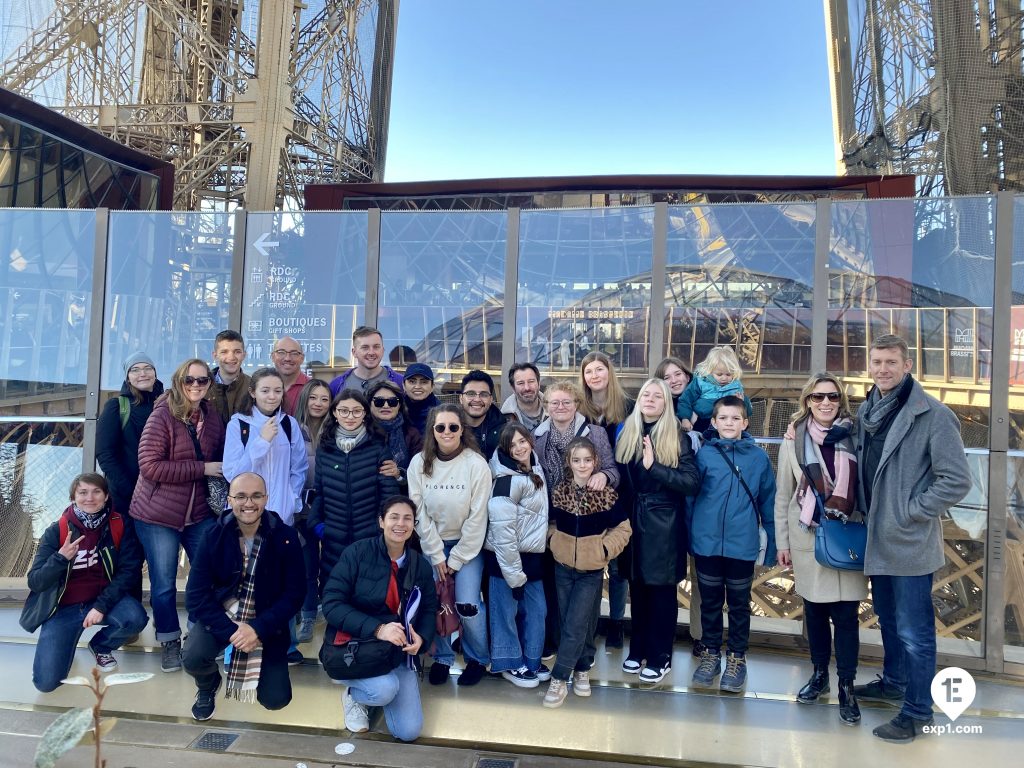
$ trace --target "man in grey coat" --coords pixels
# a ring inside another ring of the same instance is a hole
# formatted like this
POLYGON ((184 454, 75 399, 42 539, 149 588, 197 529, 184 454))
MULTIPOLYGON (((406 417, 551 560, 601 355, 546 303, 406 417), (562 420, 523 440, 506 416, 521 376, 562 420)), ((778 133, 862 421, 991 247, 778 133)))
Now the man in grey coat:
POLYGON ((872 732, 881 739, 892 742, 909 742, 933 721, 930 685, 936 670, 936 640, 931 592, 933 574, 945 564, 941 516, 969 492, 971 484, 957 417, 934 397, 928 396, 910 374, 913 363, 905 340, 888 334, 874 339, 869 352, 868 371, 875 383, 856 415, 860 479, 858 490, 860 508, 867 511, 868 534, 864 573, 871 577, 873 604, 881 629, 884 653, 883 676, 866 685, 854 687, 857 697, 903 705, 899 714, 872 732))

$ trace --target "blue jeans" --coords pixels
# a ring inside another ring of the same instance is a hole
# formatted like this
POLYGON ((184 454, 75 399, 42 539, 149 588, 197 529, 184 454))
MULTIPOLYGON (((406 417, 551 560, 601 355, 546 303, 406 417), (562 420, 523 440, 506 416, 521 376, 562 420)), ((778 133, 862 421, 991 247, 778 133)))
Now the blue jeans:
POLYGON ((883 682, 906 692, 901 713, 916 720, 930 720, 933 715, 930 686, 936 671, 936 642, 934 608, 931 598, 932 574, 918 576, 871 576, 873 605, 880 624, 884 653, 883 682))
POLYGON ((380 676, 356 680, 338 682, 348 686, 348 692, 357 703, 370 707, 383 707, 387 727, 393 737, 401 741, 408 742, 415 740, 421 734, 423 722, 423 712, 420 699, 418 674, 403 664, 391 672, 380 676))
POLYGON ((620 575, 617 557, 608 563, 609 593, 609 619, 613 621, 622 621, 624 618, 628 592, 628 580, 620 575))
MULTIPOLYGON (((39 691, 48 692, 57 688, 70 672, 79 638, 84 630, 83 621, 95 603, 90 602, 58 607, 55 613, 41 625, 33 663, 33 684, 39 691)), ((142 605, 134 597, 124 596, 104 617, 102 628, 92 639, 89 645, 96 652, 109 653, 140 632, 148 622, 148 616, 142 605)))
MULTIPOLYGON (((459 615, 461 624, 460 634, 462 642, 462 653, 467 660, 473 660, 485 666, 489 663, 486 609, 482 601, 481 590, 484 567, 483 554, 479 554, 471 560, 463 565, 455 575, 455 590, 456 610, 459 615)), ((436 662, 450 666, 454 661, 454 652, 452 648, 450 636, 436 636, 433 658, 436 662)), ((446 541, 443 546, 446 560, 458 541, 446 541)))
POLYGON ((158 643, 181 639, 181 633, 176 604, 176 579, 180 547, 183 547, 190 561, 194 557, 203 534, 215 525, 214 518, 208 517, 202 521, 186 527, 183 531, 135 519, 135 529, 144 550, 149 573, 154 626, 158 643))
POLYGON ((589 670, 593 665, 596 651, 594 637, 599 614, 604 572, 600 570, 583 572, 555 563, 555 579, 560 617, 560 636, 556 662, 552 672, 553 678, 565 681, 569 680, 573 672, 589 670))
POLYGON ((542 580, 528 581, 524 586, 524 595, 522 601, 517 601, 504 578, 491 576, 489 582, 489 597, 488 612, 490 623, 491 647, 491 673, 518 669, 523 666, 536 673, 540 666, 545 634, 546 603, 542 580))

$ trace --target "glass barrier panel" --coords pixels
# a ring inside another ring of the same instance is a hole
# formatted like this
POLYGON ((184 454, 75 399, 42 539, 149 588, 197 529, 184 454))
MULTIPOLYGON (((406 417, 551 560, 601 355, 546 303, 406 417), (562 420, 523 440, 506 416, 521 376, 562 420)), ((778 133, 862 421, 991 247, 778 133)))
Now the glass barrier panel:
MULTIPOLYGON (((964 500, 942 516, 942 527, 946 562, 933 579, 932 597, 936 610, 936 628, 939 652, 978 657, 982 655, 984 603, 984 577, 988 500, 989 454, 985 450, 967 449, 967 458, 973 486, 964 500)), ((756 568, 752 591, 752 629, 767 632, 800 632, 778 620, 802 621, 803 605, 793 571, 776 568, 756 568)), ((1022 644, 1019 628, 1024 609, 1024 580, 1016 585, 1019 589, 1014 599, 1018 606, 1011 625, 1011 589, 1016 589, 1007 578, 1007 643, 1011 643, 1011 626, 1015 643, 1022 644)), ((869 598, 861 604, 859 612, 861 628, 869 642, 882 644, 869 592, 869 598)), ((769 453, 773 466, 777 466, 779 440, 758 440, 759 444, 769 453)), ((686 580, 679 585, 679 607, 689 609, 691 582, 686 580)), ((1017 576, 1024 578, 1024 543, 1016 551, 1017 576)), ((1016 515, 1019 535, 1024 519, 1020 512, 1022 505, 1017 498, 1016 515)), ((1011 526, 1007 549, 1012 552, 1014 537, 1011 526)))
POLYGON ((534 361, 543 375, 564 374, 576 376, 580 360, 592 350, 606 353, 618 371, 635 374, 629 379, 633 390, 644 380, 648 369, 649 308, 651 299, 654 207, 632 207, 617 209, 532 210, 521 213, 515 362, 534 361))
POLYGON ((787 404, 810 370, 815 228, 815 207, 813 203, 777 204, 678 205, 668 207, 665 354, 680 358, 692 372, 714 346, 725 345, 735 350, 742 366, 745 393, 752 401, 754 410, 749 427, 751 434, 781 437, 792 409, 787 404))
POLYGON ((711 347, 725 344, 737 350, 745 375, 768 373, 805 373, 809 371, 815 228, 815 205, 805 203, 784 205, 744 204, 669 206, 668 215, 666 306, 666 354, 681 358, 691 369, 701 362, 711 347))
POLYGON ((1012 287, 1010 329, 1008 340, 1010 344, 1009 405, 1010 417, 1010 449, 1024 449, 1024 195, 1017 195, 1014 200, 1013 248, 1011 282, 1012 287))
MULTIPOLYGON (((245 366, 249 371, 272 364, 271 353, 275 340, 290 335, 298 342, 305 354, 304 364, 315 374, 321 369, 345 368, 350 364, 352 331, 364 323, 367 259, 367 214, 363 212, 307 212, 303 213, 252 213, 247 216, 242 326, 248 352, 245 366)), ((325 371, 321 376, 330 379, 330 373, 325 371)))
POLYGON ((1008 453, 1007 479, 1007 512, 1005 546, 1005 563, 1004 580, 1005 584, 1004 619, 1005 645, 1013 647, 1013 651, 1006 654, 1006 661, 1024 662, 1024 450, 1013 450, 1008 453))
POLYGON ((132 353, 143 351, 155 362, 159 379, 167 386, 177 365, 192 357, 211 361, 214 335, 229 326, 232 257, 234 241, 234 215, 229 213, 111 212, 110 223, 101 388, 105 390, 119 390, 125 377, 123 362, 132 353))
POLYGON ((504 278, 508 214, 504 211, 388 211, 381 214, 379 305, 377 323, 393 361, 402 368, 415 361, 430 364, 439 381, 459 379, 470 368, 480 368, 494 375, 501 373, 501 341, 503 332, 504 278))
POLYGON ((68 507, 70 483, 82 470, 83 421, 77 420, 0 418, 0 577, 19 577, 27 575, 39 536, 68 507))
POLYGON ((11 415, 83 415, 91 307, 96 213, 88 210, 0 209, 0 328, 0 413, 11 415))
POLYGON ((912 373, 928 391, 952 408, 960 419, 966 447, 987 447, 989 432, 994 279, 994 197, 975 197, 839 201, 832 204, 827 343, 827 368, 845 378, 851 398, 862 399, 872 384, 868 371, 868 351, 873 339, 885 334, 896 334, 908 343, 913 364, 912 373))

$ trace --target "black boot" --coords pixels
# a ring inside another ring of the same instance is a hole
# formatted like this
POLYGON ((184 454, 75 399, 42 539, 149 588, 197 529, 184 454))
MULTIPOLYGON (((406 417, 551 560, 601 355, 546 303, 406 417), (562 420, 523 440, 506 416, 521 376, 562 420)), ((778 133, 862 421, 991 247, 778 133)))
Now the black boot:
POLYGON ((814 670, 808 681, 800 690, 797 695, 797 702, 807 704, 815 702, 821 693, 830 691, 828 667, 824 666, 815 665, 814 670))
POLYGON ((609 620, 607 629, 606 648, 622 648, 624 639, 623 628, 623 621, 609 620))
POLYGON ((853 679, 840 679, 838 692, 839 702, 839 710, 840 718, 843 724, 852 726, 857 724, 861 718, 858 702, 854 690, 853 679))

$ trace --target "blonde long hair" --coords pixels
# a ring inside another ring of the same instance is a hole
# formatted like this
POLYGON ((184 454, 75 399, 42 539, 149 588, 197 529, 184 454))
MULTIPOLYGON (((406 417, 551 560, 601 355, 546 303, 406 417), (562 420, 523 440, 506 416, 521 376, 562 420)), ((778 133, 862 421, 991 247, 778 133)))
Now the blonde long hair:
POLYGON ((661 378, 652 378, 647 380, 639 390, 635 407, 623 424, 622 430, 616 442, 615 459, 622 464, 643 460, 643 416, 640 409, 640 404, 646 390, 652 386, 660 388, 665 398, 665 408, 650 433, 656 461, 663 465, 674 468, 678 466, 680 453, 680 437, 679 426, 672 408, 672 396, 667 384, 661 378))
POLYGON ((587 419, 596 424, 601 423, 602 416, 606 424, 620 424, 626 419, 625 404, 626 397, 618 381, 613 364, 608 356, 598 351, 588 353, 581 359, 579 371, 579 385, 582 392, 582 399, 579 405, 579 409, 587 419), (593 398, 593 393, 586 381, 583 373, 587 366, 593 362, 598 362, 605 366, 608 372, 608 383, 606 393, 606 402, 603 410, 596 405, 593 398))
POLYGON ((183 422, 187 422, 194 408, 200 409, 203 401, 193 406, 184 393, 184 378, 188 373, 189 368, 194 365, 201 365, 205 370, 205 376, 211 378, 212 386, 212 374, 208 364, 204 361, 197 358, 193 358, 185 361, 176 369, 172 376, 170 389, 166 394, 169 411, 174 418, 183 422))

